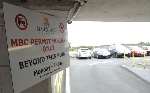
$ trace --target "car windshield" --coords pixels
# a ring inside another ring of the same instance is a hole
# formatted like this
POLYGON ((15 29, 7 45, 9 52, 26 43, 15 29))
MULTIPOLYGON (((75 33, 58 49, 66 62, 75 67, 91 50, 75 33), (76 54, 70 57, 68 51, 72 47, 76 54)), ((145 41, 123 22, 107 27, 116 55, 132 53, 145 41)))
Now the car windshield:
POLYGON ((116 48, 118 50, 128 50, 125 46, 119 45, 117 45, 116 48))
POLYGON ((98 51, 102 52, 109 51, 107 49, 98 49, 98 51))
POLYGON ((88 49, 80 49, 83 50, 90 50, 88 49))
POLYGON ((88 52, 86 51, 80 51, 83 52, 88 52))

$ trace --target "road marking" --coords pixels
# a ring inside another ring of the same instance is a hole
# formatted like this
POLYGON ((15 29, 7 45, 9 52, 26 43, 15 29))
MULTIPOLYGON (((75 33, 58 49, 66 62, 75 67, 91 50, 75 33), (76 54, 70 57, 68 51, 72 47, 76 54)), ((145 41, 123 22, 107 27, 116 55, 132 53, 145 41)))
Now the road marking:
POLYGON ((93 63, 87 64, 91 66, 99 64, 110 64, 108 63, 113 64, 118 64, 120 62, 116 61, 111 62, 113 61, 104 62, 106 61, 100 61, 96 63, 93 63))
POLYGON ((106 64, 111 62, 96 62, 98 63, 94 63, 88 64, 91 66, 99 64, 106 64))

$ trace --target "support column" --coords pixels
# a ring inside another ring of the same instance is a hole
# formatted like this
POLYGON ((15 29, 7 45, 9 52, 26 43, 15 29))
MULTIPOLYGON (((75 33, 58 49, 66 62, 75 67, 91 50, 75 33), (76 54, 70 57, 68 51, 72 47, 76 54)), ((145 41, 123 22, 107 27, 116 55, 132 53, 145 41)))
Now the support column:
POLYGON ((0 93, 13 93, 12 85, 11 76, 9 62, 8 53, 6 41, 5 32, 4 21, 3 16, 2 9, 0 9, 0 93))

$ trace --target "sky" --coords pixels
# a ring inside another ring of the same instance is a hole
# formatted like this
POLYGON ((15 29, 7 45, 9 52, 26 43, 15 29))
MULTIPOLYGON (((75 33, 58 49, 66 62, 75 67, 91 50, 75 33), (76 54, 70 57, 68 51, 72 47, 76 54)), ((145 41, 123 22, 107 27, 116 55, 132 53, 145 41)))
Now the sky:
POLYGON ((104 22, 86 21, 73 21, 72 24, 68 24, 67 26, 68 30, 68 41, 72 44, 70 45, 74 47, 77 46, 92 46, 107 45, 116 44, 120 44, 125 43, 123 44, 134 43, 138 43, 142 41, 143 42, 150 42, 150 22, 104 22))

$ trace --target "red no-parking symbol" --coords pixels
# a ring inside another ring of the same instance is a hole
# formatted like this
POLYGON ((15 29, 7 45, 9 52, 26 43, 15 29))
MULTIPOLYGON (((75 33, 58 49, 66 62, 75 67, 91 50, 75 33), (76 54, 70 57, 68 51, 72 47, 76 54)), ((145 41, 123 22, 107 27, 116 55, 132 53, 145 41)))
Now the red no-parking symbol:
POLYGON ((64 25, 63 23, 62 23, 59 24, 60 32, 64 33, 64 28, 65 30, 64 25))
POLYGON ((28 26, 28 24, 27 20, 25 16, 21 14, 17 14, 19 15, 16 15, 15 20, 17 27, 21 30, 26 30, 28 26))

